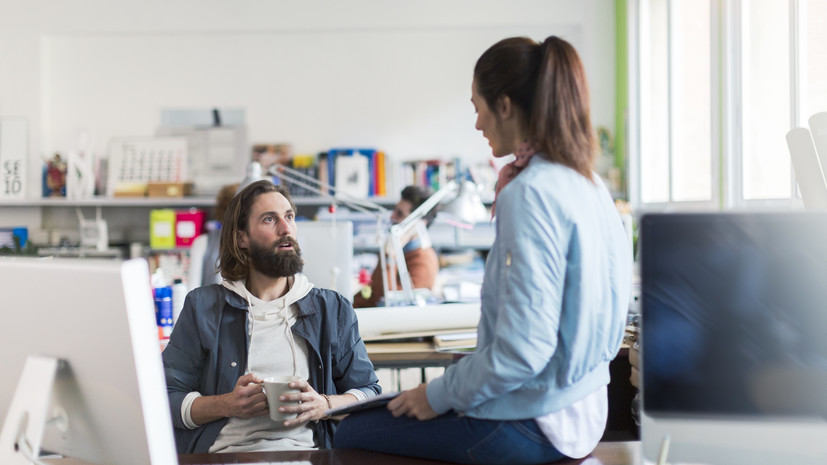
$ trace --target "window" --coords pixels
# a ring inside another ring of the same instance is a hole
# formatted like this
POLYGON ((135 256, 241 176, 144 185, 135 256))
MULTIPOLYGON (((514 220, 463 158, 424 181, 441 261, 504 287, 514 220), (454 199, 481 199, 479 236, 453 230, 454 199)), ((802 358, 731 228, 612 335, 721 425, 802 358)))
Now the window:
POLYGON ((802 124, 813 114, 820 111, 827 111, 827 1, 809 1, 801 9, 800 15, 804 15, 806 27, 804 46, 806 53, 802 54, 806 60, 803 67, 806 73, 803 83, 805 89, 801 103, 801 113, 799 117, 802 124))
POLYGON ((690 2, 677 0, 645 0, 641 2, 640 56, 640 132, 646 136, 640 139, 640 179, 646 180, 640 184, 640 201, 646 204, 664 204, 674 202, 698 202, 711 204, 715 196, 712 189, 714 155, 713 151, 710 115, 712 111, 711 61, 710 34, 711 30, 710 7, 711 0, 694 0, 690 2))
POLYGON ((790 69, 790 46, 789 7, 786 1, 770 0, 750 0, 741 2, 741 51, 740 55, 742 75, 740 80, 742 117, 741 145, 742 149, 743 185, 740 199, 746 200, 791 198, 791 164, 785 136, 791 128, 790 69))
POLYGON ((827 2, 815 0, 630 0, 627 15, 630 34, 630 148, 630 201, 637 210, 696 208, 706 209, 793 205, 800 202, 785 137, 790 128, 806 125, 808 116, 827 109, 827 2))

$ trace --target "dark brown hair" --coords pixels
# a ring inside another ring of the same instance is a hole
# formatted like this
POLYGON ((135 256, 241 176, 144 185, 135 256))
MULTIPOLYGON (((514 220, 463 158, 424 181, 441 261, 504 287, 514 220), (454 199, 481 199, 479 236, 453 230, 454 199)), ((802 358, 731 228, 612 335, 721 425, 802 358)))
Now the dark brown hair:
POLYGON ((249 185, 231 199, 224 214, 221 231, 219 249, 219 267, 221 275, 226 280, 235 281, 247 278, 250 261, 248 254, 238 246, 239 232, 248 230, 251 207, 259 195, 272 192, 279 193, 285 197, 294 211, 296 210, 287 187, 282 185, 274 185, 270 180, 260 180, 249 185))
POLYGON ((213 211, 214 219, 218 221, 222 221, 225 212, 239 185, 239 183, 224 185, 219 191, 216 197, 216 204, 213 211))
MULTIPOLYGON (((415 210, 425 202, 431 196, 431 192, 427 187, 414 185, 409 185, 402 189, 400 196, 401 199, 411 203, 412 207, 411 211, 415 210)), ((426 225, 430 225, 436 214, 436 209, 432 209, 424 218, 426 225)))
POLYGON ((575 49, 567 41, 551 35, 541 45, 529 38, 517 37, 504 39, 490 47, 478 60, 474 69, 474 80, 477 93, 483 97, 490 108, 494 109, 499 98, 507 95, 519 111, 518 115, 527 129, 529 138, 534 147, 550 160, 571 168, 591 180, 596 146, 596 138, 591 123, 588 85, 584 67, 575 49))

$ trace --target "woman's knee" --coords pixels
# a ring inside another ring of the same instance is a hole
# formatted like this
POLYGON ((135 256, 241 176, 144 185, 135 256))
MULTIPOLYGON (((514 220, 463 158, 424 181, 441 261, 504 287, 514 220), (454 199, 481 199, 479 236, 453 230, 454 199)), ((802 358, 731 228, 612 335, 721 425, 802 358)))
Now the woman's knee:
POLYGON ((371 411, 348 415, 340 422, 336 429, 333 440, 335 448, 364 448, 365 446, 363 439, 367 437, 366 433, 368 429, 375 428, 378 423, 377 412, 371 411))
POLYGON ((353 444, 358 435, 352 434, 356 430, 351 427, 353 420, 353 416, 351 415, 346 417, 337 425, 333 439, 333 448, 356 448, 353 444))

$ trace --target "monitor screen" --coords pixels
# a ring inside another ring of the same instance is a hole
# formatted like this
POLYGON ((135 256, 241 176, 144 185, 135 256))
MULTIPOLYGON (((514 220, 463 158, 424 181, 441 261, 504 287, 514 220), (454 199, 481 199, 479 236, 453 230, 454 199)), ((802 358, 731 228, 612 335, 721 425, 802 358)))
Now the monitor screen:
MULTIPOLYGON (((0 443, 0 463, 26 463, 7 438, 17 442, 28 421, 37 422, 34 412, 44 400, 43 394, 32 394, 41 379, 50 379, 41 373, 34 377, 23 374, 24 365, 28 371, 32 358, 61 360, 49 389, 45 389, 48 414, 60 420, 44 425, 41 450, 100 464, 177 464, 177 460, 162 365, 148 266, 145 260, 114 261, 16 258, 0 260, 0 294, 3 300, 3 323, 0 327, 0 369, 4 380, 0 385, 0 417, 3 421, 3 439, 0 443)), ((38 438, 25 438, 36 445, 38 438)))
MULTIPOLYGON (((823 429, 827 420, 827 312, 827 213, 778 213, 655 214, 642 216, 640 227, 642 316, 643 442, 659 442, 666 433, 683 444, 704 445, 708 432, 731 441, 732 446, 740 445, 740 435, 749 430, 753 440, 776 438, 781 425, 809 424, 823 429), (733 426, 732 436, 720 429, 724 424, 733 426)), ((726 448, 726 441, 715 447, 726 448)))
POLYGON ((352 299, 353 295, 352 285, 353 277, 352 263, 353 255, 353 221, 315 221, 297 223, 297 240, 301 249, 304 265, 303 272, 316 287, 330 289, 337 291, 348 299, 352 299))

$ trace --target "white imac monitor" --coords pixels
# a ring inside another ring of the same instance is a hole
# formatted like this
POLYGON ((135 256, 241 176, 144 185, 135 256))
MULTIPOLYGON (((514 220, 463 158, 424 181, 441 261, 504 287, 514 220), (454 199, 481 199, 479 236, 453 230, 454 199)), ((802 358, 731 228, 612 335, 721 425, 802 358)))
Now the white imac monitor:
POLYGON ((351 300, 353 296, 352 271, 353 249, 353 223, 349 221, 310 221, 297 223, 297 237, 304 262, 303 272, 316 287, 331 289, 339 292, 346 298, 351 300))
POLYGON ((659 455, 666 455, 665 463, 721 464, 736 465, 827 464, 827 213, 785 212, 779 213, 652 214, 643 216, 640 224, 642 316, 641 331, 642 389, 642 443, 644 463, 658 463, 659 455))
POLYGON ((0 462, 4 465, 31 464, 30 458, 40 450, 97 464, 116 465, 174 465, 177 459, 157 332, 148 265, 145 260, 109 261, 67 259, 0 258, 0 290, 3 322, 0 326, 0 372, 4 381, 0 384, 0 462))

